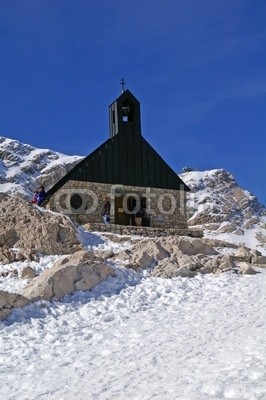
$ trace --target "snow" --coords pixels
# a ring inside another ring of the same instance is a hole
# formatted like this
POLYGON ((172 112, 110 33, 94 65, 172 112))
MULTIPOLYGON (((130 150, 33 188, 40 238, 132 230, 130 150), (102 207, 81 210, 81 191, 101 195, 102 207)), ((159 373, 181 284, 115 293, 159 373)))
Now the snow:
POLYGON ((265 236, 265 228, 261 227, 257 227, 252 229, 245 229, 243 235, 239 235, 232 233, 223 233, 212 231, 204 230, 204 238, 213 238, 221 240, 227 242, 233 243, 240 246, 244 246, 249 248, 255 250, 259 251, 263 256, 266 256, 266 249, 265 244, 259 244, 259 243, 256 237, 261 234, 261 235, 265 236))
MULTIPOLYGON (((197 276, 193 279, 181 278, 166 280, 149 276, 149 271, 134 271, 110 262, 118 276, 106 280, 89 292, 78 292, 66 297, 60 302, 37 302, 15 311, 4 321, 0 322, 0 398, 6 400, 109 400, 114 399, 147 400, 151 399, 176 400, 211 400, 215 399, 254 400, 264 400, 266 395, 265 374, 265 311, 263 307, 265 300, 266 270, 260 270, 260 274, 249 276, 230 274, 197 276)), ((99 234, 80 231, 84 245, 91 249, 103 250, 110 249, 116 250, 121 244, 112 242, 99 234)), ((39 272, 52 264, 48 257, 34 266, 39 272)), ((129 246, 124 241, 122 246, 129 246)))
POLYGON ((9 292, 18 293, 22 294, 29 281, 25 279, 19 279, 19 276, 23 268, 27 267, 31 267, 35 271, 38 276, 47 268, 51 268, 55 262, 64 256, 50 255, 52 256, 41 257, 39 262, 32 261, 16 262, 10 264, 2 265, 0 263, 0 273, 5 275, 0 276, 0 290, 4 290, 9 292))
MULTIPOLYGON (((216 399, 251 400, 266 400, 265 351, 265 302, 266 270, 258 269, 259 275, 241 276, 231 273, 225 273, 219 276, 209 275, 198 275, 192 279, 188 278, 163 279, 151 277, 149 271, 133 271, 111 261, 117 277, 108 279, 88 292, 77 292, 57 302, 39 301, 13 311, 5 320, 0 322, 0 400, 139 400, 212 400, 216 399)), ((56 167, 81 159, 77 156, 68 156, 46 149, 38 149, 0 136, 1 147, 8 153, 5 162, 0 161, 1 191, 9 193, 31 193, 31 185, 35 185, 36 178, 56 167)), ((196 217, 196 212, 210 212, 222 202, 227 202, 227 185, 235 182, 233 176, 228 174, 226 183, 221 185, 217 178, 224 170, 194 171, 179 175, 188 186, 194 188, 188 203, 196 217)), ((41 257, 39 262, 23 262, 0 266, 0 289, 21 294, 29 281, 18 278, 23 267, 30 266, 39 274, 63 256, 41 257)), ((100 252, 111 250, 115 253, 131 246, 130 242, 125 239, 115 242, 106 233, 88 232, 79 227, 79 237, 85 249, 100 252)), ((261 251, 266 256, 266 249, 256 241, 256 235, 265 236, 266 217, 261 217, 261 226, 245 231, 243 235, 205 231, 204 236, 239 244, 261 251)), ((248 191, 242 191, 251 203, 255 199, 248 191)), ((254 203, 253 209, 261 209, 260 205, 254 203)))

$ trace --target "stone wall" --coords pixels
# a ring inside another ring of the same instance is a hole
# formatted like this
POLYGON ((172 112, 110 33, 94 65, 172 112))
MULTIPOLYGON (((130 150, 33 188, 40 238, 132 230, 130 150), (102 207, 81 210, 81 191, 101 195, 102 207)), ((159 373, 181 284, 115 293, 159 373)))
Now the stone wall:
POLYGON ((119 199, 122 205, 122 199, 130 196, 136 199, 146 198, 146 207, 149 211, 150 217, 150 227, 156 227, 169 228, 173 227, 183 229, 187 229, 186 200, 186 193, 183 189, 179 191, 175 190, 138 187, 133 187, 122 185, 116 185, 77 181, 70 180, 50 198, 47 207, 54 211, 62 212, 77 220, 77 222, 82 224, 89 223, 97 223, 101 222, 100 210, 103 200, 103 196, 109 196, 111 206, 110 215, 111 223, 118 223, 117 216, 118 211, 123 213, 126 206, 122 208, 117 208, 116 205, 119 199))

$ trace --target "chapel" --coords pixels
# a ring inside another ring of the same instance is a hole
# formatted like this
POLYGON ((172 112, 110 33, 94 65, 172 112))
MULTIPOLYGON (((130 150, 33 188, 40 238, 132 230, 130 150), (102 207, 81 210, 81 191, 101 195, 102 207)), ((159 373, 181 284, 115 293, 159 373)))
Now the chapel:
POLYGON ((69 172, 51 187, 47 194, 48 207, 53 210, 63 212, 76 219, 80 224, 101 222, 101 208, 103 201, 107 199, 110 203, 110 224, 131 225, 135 224, 134 216, 137 211, 144 208, 149 216, 149 227, 176 228, 182 229, 187 228, 186 203, 186 193, 190 190, 177 174, 161 157, 142 135, 141 128, 141 116, 140 103, 130 90, 124 88, 124 83, 122 79, 122 93, 109 107, 109 138, 72 168, 69 172))

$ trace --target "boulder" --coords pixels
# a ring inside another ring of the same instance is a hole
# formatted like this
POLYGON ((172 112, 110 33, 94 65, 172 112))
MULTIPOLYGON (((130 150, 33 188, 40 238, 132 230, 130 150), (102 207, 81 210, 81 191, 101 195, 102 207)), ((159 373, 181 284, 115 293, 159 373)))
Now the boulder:
POLYGON ((94 255, 103 259, 108 259, 113 257, 114 255, 114 253, 112 249, 105 250, 104 251, 100 250, 94 250, 94 255))
POLYGON ((260 255, 262 256, 257 255, 259 256, 254 257, 256 256, 252 257, 252 264, 259 264, 261 267, 266 266, 266 256, 264 256, 260 255))
POLYGON ((7 195, 2 193, 0 197, 0 246, 3 249, 0 261, 6 263, 16 261, 16 253, 13 252, 12 248, 16 248, 20 254, 20 259, 33 259, 40 254, 44 255, 59 254, 68 254, 77 251, 77 246, 81 246, 76 234, 76 228, 70 218, 64 215, 46 210, 40 207, 33 205, 20 197, 7 195))
POLYGON ((139 239, 135 245, 133 240, 133 247, 129 250, 122 250, 116 254, 115 253, 115 258, 120 261, 124 262, 126 266, 134 269, 139 268, 146 268, 151 267, 152 263, 156 263, 160 260, 165 258, 169 258, 169 253, 163 246, 160 240, 155 240, 139 239))
POLYGON ((240 246, 236 251, 234 255, 235 258, 240 261, 247 262, 251 262, 252 258, 251 250, 243 246, 240 246))
POLYGON ((187 266, 181 266, 177 263, 171 260, 169 260, 165 259, 165 260, 160 261, 156 267, 151 271, 151 275, 154 276, 162 278, 166 278, 183 277, 193 277, 198 273, 189 269, 187 266))
POLYGON ((20 278, 23 279, 32 279, 36 277, 37 275, 36 276, 36 271, 32 268, 28 266, 23 268, 20 274, 20 278))
POLYGON ((168 258, 170 254, 165 248, 160 240, 152 240, 142 239, 144 240, 139 240, 133 247, 132 252, 133 254, 137 254, 142 252, 145 251, 152 259, 161 260, 165 258, 168 258))
POLYGON ((212 246, 200 239, 194 238, 182 238, 179 243, 178 247, 182 252, 182 253, 190 256, 193 255, 201 254, 208 255, 215 255, 219 253, 212 247, 212 246))
POLYGON ((139 268, 148 268, 153 263, 151 262, 156 261, 157 264, 157 260, 146 252, 147 251, 140 251, 136 253, 134 253, 134 255, 132 258, 131 263, 127 266, 134 269, 139 268))
POLYGON ((84 251, 80 251, 72 255, 67 256, 56 262, 55 262, 54 266, 46 270, 39 276, 32 280, 32 281, 27 287, 24 292, 24 296, 31 300, 42 299, 47 300, 54 299, 58 299, 77 290, 81 290, 83 291, 91 289, 91 288, 107 278, 115 275, 114 271, 103 262, 97 260, 92 253, 84 251))
POLYGON ((245 262, 239 262, 238 264, 239 270, 241 274, 253 275, 259 273, 253 268, 252 268, 250 264, 245 262))

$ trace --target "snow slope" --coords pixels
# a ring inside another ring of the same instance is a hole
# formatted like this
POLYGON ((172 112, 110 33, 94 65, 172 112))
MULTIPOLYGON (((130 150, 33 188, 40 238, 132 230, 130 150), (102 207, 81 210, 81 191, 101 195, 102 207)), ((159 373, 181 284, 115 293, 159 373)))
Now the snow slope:
MULTIPOLYGON (((14 311, 4 322, 0 322, 0 379, 0 398, 7 400, 128 400, 212 400, 216 399, 253 400, 264 400, 266 395, 265 370, 265 302, 266 271, 250 276, 242 276, 231 274, 197 276, 193 279, 181 278, 166 280, 149 276, 149 271, 136 271, 125 269, 116 264, 112 264, 117 274, 117 278, 110 278, 87 293, 79 292, 64 298, 62 302, 45 302, 28 305, 23 309, 14 311)), ((105 250, 112 247, 111 242, 98 235, 87 234, 86 244, 89 249, 105 250)), ((118 243, 113 245, 116 252, 118 243)))

